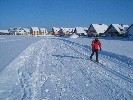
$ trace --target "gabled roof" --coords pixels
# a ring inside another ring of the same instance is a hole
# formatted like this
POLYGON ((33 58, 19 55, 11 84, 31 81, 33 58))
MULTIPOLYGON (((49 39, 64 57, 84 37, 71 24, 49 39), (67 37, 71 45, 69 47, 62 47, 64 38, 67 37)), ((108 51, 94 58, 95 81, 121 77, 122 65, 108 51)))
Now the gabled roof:
POLYGON ((46 28, 38 28, 42 31, 46 30, 46 28))
POLYGON ((21 27, 12 27, 14 28, 9 28, 9 31, 16 31, 21 30, 21 27))
POLYGON ((24 28, 22 29, 26 32, 30 32, 30 29, 28 28, 24 28))
POLYGON ((127 31, 125 30, 130 26, 126 25, 116 24, 112 24, 119 33, 121 33, 121 29, 123 29, 123 31, 127 31))
POLYGON ((74 28, 62 28, 61 26, 61 30, 64 31, 72 31, 73 30, 74 32, 74 28))
POLYGON ((103 33, 107 30, 108 26, 104 24, 92 24, 92 25, 98 34, 99 33, 103 33))
POLYGON ((51 29, 59 31, 60 29, 61 28, 54 27, 51 29))
POLYGON ((9 28, 8 31, 14 31, 14 28, 9 28))
POLYGON ((46 28, 39 28, 41 32, 45 32, 46 34, 48 32, 46 28))
POLYGON ((35 31, 39 31, 39 28, 37 27, 31 27, 31 29, 35 31))
POLYGON ((131 24, 129 28, 128 26, 127 32, 133 25, 133 24, 131 24))
POLYGON ((88 27, 84 27, 83 26, 84 30, 88 30, 88 27))
POLYGON ((78 34, 79 33, 86 33, 86 31, 84 31, 88 28, 84 27, 75 27, 75 28, 78 34))
POLYGON ((125 32, 129 26, 128 25, 118 24, 111 24, 108 29, 112 26, 118 31, 116 32, 120 32, 118 33, 123 34, 123 32, 125 32))

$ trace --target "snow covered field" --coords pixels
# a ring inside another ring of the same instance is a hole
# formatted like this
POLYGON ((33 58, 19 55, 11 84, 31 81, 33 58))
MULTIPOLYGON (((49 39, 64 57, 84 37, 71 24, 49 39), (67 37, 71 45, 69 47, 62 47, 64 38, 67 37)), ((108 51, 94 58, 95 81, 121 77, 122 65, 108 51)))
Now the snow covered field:
MULTIPOLYGON (((100 39, 102 44, 102 51, 99 51, 99 59, 101 64, 98 64, 88 59, 91 53, 91 48, 90 43, 91 45, 92 38, 74 38, 48 37, 41 37, 19 36, 0 36, 0 100, 133 100, 133 51, 132 53, 133 47, 133 40, 121 39, 112 39, 110 38, 100 39)), ((92 58, 95 59, 95 57, 92 58)))

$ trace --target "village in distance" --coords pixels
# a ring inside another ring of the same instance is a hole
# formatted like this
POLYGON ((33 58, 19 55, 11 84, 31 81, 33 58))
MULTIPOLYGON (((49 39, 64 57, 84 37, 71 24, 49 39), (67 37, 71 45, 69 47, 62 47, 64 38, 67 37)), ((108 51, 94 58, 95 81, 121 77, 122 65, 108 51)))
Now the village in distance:
POLYGON ((46 28, 32 27, 25 28, 23 27, 16 27, 10 28, 7 30, 0 30, 0 35, 26 35, 41 36, 46 35, 63 36, 70 36, 74 34, 78 36, 85 36, 92 37, 96 35, 98 35, 102 37, 108 36, 111 37, 120 37, 127 38, 131 36, 132 38, 133 34, 133 24, 129 25, 119 24, 112 24, 108 26, 109 25, 103 24, 92 24, 88 27, 82 27, 66 28, 62 27, 58 28, 56 27, 52 27, 52 28, 49 32, 46 28))

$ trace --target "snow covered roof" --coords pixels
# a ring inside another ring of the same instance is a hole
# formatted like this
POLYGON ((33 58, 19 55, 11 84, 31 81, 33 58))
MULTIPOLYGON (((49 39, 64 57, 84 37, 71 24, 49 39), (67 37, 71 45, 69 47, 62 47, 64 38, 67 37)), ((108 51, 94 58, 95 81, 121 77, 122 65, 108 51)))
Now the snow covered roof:
POLYGON ((8 31, 14 30, 13 29, 13 28, 9 28, 8 31))
POLYGON ((48 32, 46 28, 39 28, 41 32, 49 33, 48 32))
POLYGON ((45 31, 47 29, 43 28, 38 28, 42 31, 45 31))
POLYGON ((22 30, 22 28, 20 27, 12 27, 14 28, 9 28, 9 31, 15 31, 22 30))
POLYGON ((98 34, 99 33, 103 33, 107 30, 108 26, 104 24, 92 24, 92 25, 98 34))
POLYGON ((8 30, 0 30, 0 33, 9 33, 8 30))
POLYGON ((121 34, 124 32, 122 31, 126 31, 128 29, 129 25, 117 24, 112 24, 112 26, 121 34))
POLYGON ((133 28, 133 24, 131 24, 127 29, 127 32, 132 26, 133 28))
POLYGON ((37 27, 31 27, 31 29, 35 31, 39 31, 39 28, 37 27))
POLYGON ((54 27, 51 29, 58 31, 60 30, 60 28, 54 27))
POLYGON ((61 26, 61 30, 64 31, 70 31, 68 32, 73 31, 74 31, 74 28, 62 28, 61 26))
POLYGON ((84 27, 83 26, 84 30, 88 30, 88 27, 84 27))
POLYGON ((25 32, 30 32, 30 29, 28 28, 23 28, 23 30, 27 31, 25 32))
POLYGON ((40 30, 46 30, 46 28, 40 28, 40 30))
POLYGON ((84 31, 88 28, 84 27, 75 27, 76 32, 79 33, 87 33, 84 31))
POLYGON ((17 31, 18 30, 22 30, 22 28, 20 27, 16 27, 13 29, 17 31))

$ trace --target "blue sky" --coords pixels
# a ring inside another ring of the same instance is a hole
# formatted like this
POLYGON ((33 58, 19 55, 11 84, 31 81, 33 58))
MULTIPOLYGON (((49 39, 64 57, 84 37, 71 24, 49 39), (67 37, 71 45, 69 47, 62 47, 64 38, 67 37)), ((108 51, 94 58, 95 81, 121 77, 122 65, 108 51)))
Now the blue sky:
POLYGON ((81 26, 88 27, 90 24, 95 23, 100 23, 109 24, 107 25, 114 23, 132 24, 133 22, 133 0, 0 0, 0 29, 7 29, 11 27, 29 27, 33 26, 44 27, 48 29, 50 29, 55 26, 56 27, 72 27, 81 26))

